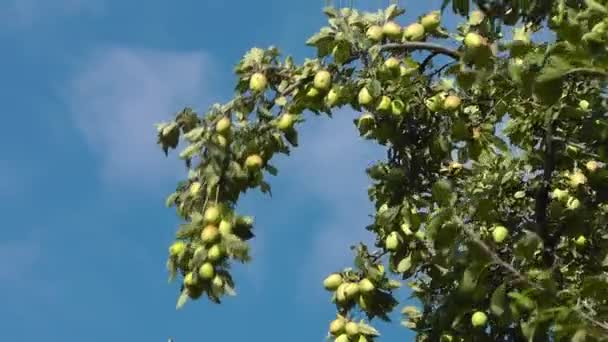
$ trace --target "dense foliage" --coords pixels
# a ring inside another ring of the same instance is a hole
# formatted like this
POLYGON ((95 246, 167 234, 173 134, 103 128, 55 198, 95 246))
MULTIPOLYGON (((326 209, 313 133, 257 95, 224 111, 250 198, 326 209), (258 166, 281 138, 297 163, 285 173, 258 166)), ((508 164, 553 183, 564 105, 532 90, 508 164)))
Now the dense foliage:
POLYGON ((399 23, 404 10, 394 5, 376 13, 364 13, 352 8, 325 8, 328 24, 306 42, 317 50, 317 56, 297 66, 291 57, 282 57, 276 47, 251 49, 236 66, 236 94, 229 103, 214 105, 203 117, 186 107, 171 121, 158 125, 158 142, 166 153, 182 140, 187 145, 180 153, 190 173, 167 200, 183 220, 167 261, 172 278, 179 275, 182 283, 178 306, 204 295, 218 304, 224 294, 234 294, 234 282, 229 273, 231 261, 248 262, 248 240, 253 238, 253 218, 234 211, 240 195, 253 187, 270 194, 267 176, 278 174, 271 161, 277 153, 287 154, 298 145, 297 128, 306 113, 330 116, 336 108, 347 107, 362 114, 354 122, 362 138, 374 140, 387 148, 387 159, 366 169, 372 183, 368 195, 378 211, 367 228, 377 236, 375 246, 357 245, 354 266, 328 276, 324 283, 337 309, 337 319, 330 323, 328 336, 336 341, 374 341, 379 334, 368 322, 374 318, 386 320, 398 304, 393 295, 403 279, 420 305, 403 307, 403 325, 416 332, 418 341, 604 341, 608 335, 608 123, 605 81, 608 74, 608 1, 476 1, 482 10, 470 12, 468 0, 453 0, 453 9, 468 18, 452 33, 442 27, 440 10, 425 14, 412 23, 399 23), (511 25, 514 32, 509 40, 503 37, 511 25))

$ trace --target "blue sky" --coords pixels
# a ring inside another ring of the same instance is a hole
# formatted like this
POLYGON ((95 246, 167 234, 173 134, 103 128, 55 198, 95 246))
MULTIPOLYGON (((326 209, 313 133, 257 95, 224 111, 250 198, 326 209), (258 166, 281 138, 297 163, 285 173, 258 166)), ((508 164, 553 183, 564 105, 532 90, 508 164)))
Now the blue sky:
MULTIPOLYGON (((351 120, 357 114, 341 110, 334 119, 312 117, 302 130, 301 145, 289 159, 279 159, 280 176, 272 180, 274 198, 253 193, 244 197, 240 210, 256 217, 257 238, 253 242, 253 263, 235 268, 238 295, 219 306, 203 301, 189 303, 182 311, 175 311, 178 284, 167 285, 166 252, 178 223, 174 211, 163 206, 164 198, 185 175, 182 164, 173 157, 166 158, 155 144, 155 123, 170 118, 171 114, 189 104, 202 111, 214 102, 227 100, 233 91, 233 66, 250 47, 275 45, 300 60, 314 53, 302 43, 323 24, 322 1, 259 1, 7 0, 0 1, 0 93, 3 152, 0 156, 0 322, 3 341, 165 341, 171 336, 178 342, 209 340, 236 341, 323 341, 334 310, 320 284, 325 274, 351 264, 349 245, 371 237, 364 231, 372 206, 367 201, 365 167, 384 156, 382 150, 359 139, 351 120)), ((411 336, 397 321, 390 327, 379 323, 385 342, 411 336)), ((409 8, 408 21, 442 1, 436 0, 409 8)), ((389 1, 369 1, 366 7, 386 5, 389 1)))

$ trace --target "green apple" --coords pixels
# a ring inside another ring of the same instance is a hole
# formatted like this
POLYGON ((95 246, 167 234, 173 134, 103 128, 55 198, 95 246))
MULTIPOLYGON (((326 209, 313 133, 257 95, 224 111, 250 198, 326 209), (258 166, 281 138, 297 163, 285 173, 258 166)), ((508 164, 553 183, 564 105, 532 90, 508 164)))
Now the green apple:
POLYGON ((345 331, 348 336, 352 336, 351 337, 359 334, 359 327, 357 323, 351 321, 345 324, 345 331))
POLYGON ((567 209, 571 210, 575 210, 579 208, 581 204, 579 199, 578 199, 574 197, 569 197, 566 203, 566 205, 567 209))
POLYGON ((384 67, 389 70, 394 71, 395 71, 399 70, 400 66, 400 62, 397 58, 393 57, 389 57, 391 58, 386 59, 384 63, 384 67))
POLYGON ((403 36, 405 40, 410 41, 419 41, 424 39, 425 35, 425 29, 423 25, 419 23, 414 23, 410 25, 404 30, 403 36))
POLYGON ((222 117, 216 124, 216 131, 221 135, 226 135, 230 132, 231 124, 230 118, 226 117, 222 117))
POLYGON ((213 279, 215 275, 215 271, 214 267, 211 263, 207 262, 202 264, 199 270, 199 275, 202 279, 209 280, 213 279))
POLYGON ((470 13, 468 23, 471 25, 475 26, 480 24, 483 22, 485 18, 485 14, 482 12, 478 10, 477 10, 470 13))
POLYGON ((345 320, 342 318, 337 318, 330 323, 329 330, 330 333, 335 336, 340 334, 344 331, 345 325, 345 320))
POLYGON ((256 154, 255 154, 248 156, 245 161, 245 165, 248 170, 252 171, 256 171, 260 169, 262 167, 263 161, 260 155, 256 154))
POLYGON ((219 237, 220 237, 218 228, 214 225, 208 225, 203 228, 203 229, 201 233, 201 239, 203 243, 207 244, 211 244, 217 241, 219 237))
POLYGON ((345 294, 347 299, 352 299, 356 297, 359 294, 360 290, 358 284, 354 283, 347 283, 345 289, 345 294))
POLYGON ((391 113, 398 116, 402 114, 405 108, 405 104, 400 100, 393 100, 391 103, 391 113))
POLYGON ((569 175, 569 183, 571 187, 575 188, 586 183, 587 182, 587 178, 581 171, 577 171, 569 175))
POLYGON ((369 132, 373 129, 375 123, 375 119, 373 115, 369 113, 364 113, 364 114, 360 116, 357 120, 357 126, 361 135, 363 136, 369 132))
POLYGON ((249 87, 252 91, 257 92, 261 92, 265 90, 268 84, 267 78, 266 77, 263 73, 257 72, 251 76, 249 84, 249 87))
POLYGON ((309 88, 306 94, 307 97, 311 98, 315 98, 319 96, 320 94, 319 90, 313 86, 309 88))
POLYGON ((378 25, 372 25, 367 29, 366 34, 367 38, 375 42, 378 42, 382 40, 383 36, 383 28, 378 25))
POLYGON ((453 111, 457 110, 460 106, 461 104, 461 100, 458 96, 454 95, 450 95, 445 98, 445 99, 443 103, 443 108, 448 111, 453 111))
POLYGON ((200 192, 202 185, 200 182, 193 182, 190 186, 189 190, 191 195, 196 195, 200 192))
POLYGON ((366 106, 371 104, 373 100, 372 96, 367 88, 368 87, 364 87, 359 91, 358 96, 358 103, 362 106, 366 106))
POLYGON ((289 113, 285 113, 281 115, 277 124, 278 129, 282 131, 287 131, 293 128, 295 121, 295 115, 289 113))
POLYGON ((401 26, 397 23, 393 21, 389 21, 384 24, 382 28, 383 34, 392 39, 397 39, 401 38, 401 30, 402 32, 401 26))
POLYGON ((365 335, 361 334, 358 339, 357 342, 368 342, 368 338, 365 335))
POLYGON ((551 197, 558 200, 559 201, 563 201, 568 199, 569 194, 567 190, 555 189, 554 189, 551 194, 551 197))
POLYGON ((335 292, 336 292, 336 300, 338 304, 342 304, 346 303, 346 302, 348 298, 347 298, 345 290, 347 286, 347 284, 343 283, 340 285, 339 285, 335 292))
POLYGON ((361 292, 366 294, 369 293, 373 292, 375 290, 375 286, 371 280, 367 278, 363 278, 365 279, 360 280, 358 285, 361 292))
POLYGON ((344 334, 340 335, 333 341, 336 342, 349 342, 350 340, 348 335, 344 334))
POLYGON ((471 322, 474 327, 482 327, 486 325, 487 323, 487 316, 484 312, 478 311, 474 313, 471 318, 471 322))
POLYGON ((398 248, 399 244, 399 240, 398 233, 396 232, 391 232, 387 237, 385 240, 385 245, 386 249, 390 251, 394 251, 398 248))
POLYGON ((586 169, 591 173, 594 173, 600 167, 598 162, 594 160, 589 160, 585 165, 586 169))
POLYGON ((223 148, 227 146, 228 142, 227 138, 224 136, 219 134, 215 136, 216 142, 219 146, 223 148))
POLYGON ((343 281, 342 277, 339 273, 335 273, 328 276, 328 277, 324 279, 323 284, 324 288, 329 291, 333 291, 337 290, 340 285, 342 285, 343 281))
POLYGON ((190 272, 186 274, 184 278, 184 282, 183 282, 186 287, 193 287, 197 285, 197 283, 196 278, 195 278, 193 273, 191 272, 190 272))
POLYGON ((581 110, 586 111, 589 109, 590 105, 590 103, 586 100, 582 99, 584 100, 580 100, 578 105, 581 110))
POLYGON ((226 236, 227 235, 232 234, 233 228, 232 222, 228 220, 221 220, 220 224, 219 225, 219 231, 221 234, 226 236))
POLYGON ((219 207, 216 205, 211 205, 206 209, 204 213, 204 217, 203 217, 205 222, 211 224, 217 224, 220 220, 221 219, 220 215, 221 215, 219 207))
POLYGON ((473 32, 468 32, 464 39, 464 45, 469 49, 474 50, 478 49, 483 46, 484 46, 485 42, 483 41, 485 40, 482 36, 478 34, 473 32))
POLYGON ((492 232, 492 235, 495 242, 499 244, 503 242, 507 237, 509 233, 508 229, 506 227, 499 225, 501 226, 495 226, 492 232))
POLYGON ((336 105, 338 102, 340 98, 339 90, 335 88, 332 88, 328 93, 326 96, 326 104, 328 107, 332 107, 336 105))
POLYGON ((216 244, 209 248, 207 256, 210 261, 215 262, 219 260, 223 257, 224 254, 222 249, 220 245, 216 244))
POLYGON ((425 15, 420 19, 420 22, 424 28, 426 32, 432 32, 436 30, 439 26, 441 21, 441 12, 439 11, 432 11, 425 15))
POLYGON ((321 90, 326 90, 330 89, 332 82, 332 77, 330 73, 326 70, 319 70, 315 75, 313 82, 314 87, 321 90))
POLYGON ((587 241, 586 237, 584 235, 580 235, 575 241, 575 245, 578 247, 584 247, 586 245, 587 241))
POLYGON ((186 249, 186 245, 184 242, 180 241, 176 241, 170 246, 169 251, 170 256, 174 257, 177 256, 181 255, 186 249))
POLYGON ((391 108, 391 99, 387 96, 382 96, 382 97, 376 108, 377 111, 384 112, 389 111, 391 108))

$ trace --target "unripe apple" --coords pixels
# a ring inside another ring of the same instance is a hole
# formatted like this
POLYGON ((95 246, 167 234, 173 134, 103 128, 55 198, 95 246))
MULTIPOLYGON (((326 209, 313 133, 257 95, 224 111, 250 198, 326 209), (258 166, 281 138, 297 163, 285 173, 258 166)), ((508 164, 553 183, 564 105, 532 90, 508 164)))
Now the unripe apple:
POLYGON ((223 252, 222 248, 217 244, 216 244, 209 248, 208 255, 207 255, 209 260, 213 262, 215 262, 221 259, 222 258, 224 253, 223 252))
POLYGON ((311 98, 315 98, 319 96, 320 94, 319 90, 313 86, 309 88, 306 94, 307 97, 311 98))
POLYGON ((366 34, 367 38, 375 42, 378 42, 382 40, 383 36, 383 28, 377 25, 372 25, 367 29, 366 34))
POLYGON ((266 76, 262 73, 257 72, 252 75, 250 79, 249 86, 252 91, 257 92, 261 92, 265 90, 268 84, 266 76))
POLYGON ((423 25, 419 23, 413 23, 406 28, 403 35, 405 39, 405 40, 412 41, 419 41, 425 38, 425 29, 423 25))
POLYGON ((332 88, 328 93, 326 97, 326 103, 328 107, 332 107, 336 105, 338 102, 340 98, 339 94, 340 95, 338 90, 334 88, 332 88))
POLYGON ((580 100, 578 105, 581 110, 586 111, 589 109, 590 103, 586 100, 580 100))
POLYGON ((368 338, 364 335, 359 335, 359 337, 357 341, 358 342, 368 342, 368 338))
POLYGON ((358 284, 352 283, 347 283, 345 287, 345 294, 347 299, 352 299, 356 297, 359 293, 359 289, 358 284))
POLYGON ((333 291, 337 290, 340 285, 342 285, 343 280, 341 275, 337 273, 333 274, 332 274, 326 278, 323 282, 323 285, 325 289, 329 291, 333 291))
POLYGON ((575 245, 578 247, 584 247, 586 245, 587 241, 585 236, 584 235, 580 235, 575 241, 575 245))
POLYGON ((487 321, 487 316, 484 312, 478 311, 474 313, 471 318, 471 322, 474 327, 482 327, 486 325, 487 321))
POLYGON ((391 57, 384 61, 384 67, 389 70, 395 71, 399 70, 400 65, 400 61, 396 58, 395 57, 391 57))
POLYGON ((194 279, 194 274, 191 272, 190 272, 186 274, 184 278, 184 285, 187 287, 193 287, 197 285, 197 282, 195 278, 194 279))
POLYGON ((385 245, 386 249, 390 251, 394 251, 398 248, 399 244, 398 232, 391 232, 388 236, 385 241, 385 245))
POLYGON ((279 130, 283 131, 287 131, 293 128, 295 121, 295 115, 289 113, 285 113, 284 115, 283 113, 279 119, 277 126, 279 130))
POLYGON ((460 106, 461 104, 461 100, 458 96, 454 95, 450 95, 445 98, 445 99, 443 103, 443 108, 448 111, 453 111, 457 110, 460 106))
POLYGON ((208 225, 202 230, 201 235, 201 240, 206 244, 211 244, 217 241, 218 238, 220 237, 219 232, 216 226, 212 225, 208 225))
POLYGON ((441 21, 441 16, 440 11, 433 11, 423 16, 420 20, 420 22, 426 31, 431 32, 435 31, 439 26, 441 21))
POLYGON ((343 334, 341 335, 340 335, 336 338, 334 342, 349 342, 350 340, 348 336, 349 335, 343 334))
POLYGON ((214 267, 211 263, 207 262, 206 261, 199 269, 199 275, 202 279, 209 280, 213 279, 215 275, 215 271, 214 267))
POLYGON ((575 210, 579 208, 581 204, 579 199, 578 199, 574 197, 569 197, 566 204, 567 209, 571 210, 575 210))
POLYGON ((382 31, 383 29, 383 34, 390 38, 395 39, 399 39, 401 36, 401 26, 397 23, 393 21, 387 21, 383 26, 382 31))
POLYGON ((170 246, 169 251, 170 256, 174 256, 172 257, 178 256, 183 253, 186 249, 186 245, 184 242, 180 241, 176 241, 170 246))
POLYGON ((231 126, 231 122, 229 118, 227 117, 222 117, 216 124, 216 132, 222 135, 227 135, 230 131, 231 126))
POLYGON ((569 176, 569 183, 571 187, 575 188, 587 182, 587 179, 585 175, 581 172, 580 171, 576 171, 569 176))
POLYGON ((484 20, 485 18, 485 14, 481 11, 477 10, 472 12, 471 12, 469 16, 469 24, 472 25, 477 25, 481 24, 484 20))
POLYGON ((340 334, 344 331, 345 325, 345 320, 341 318, 337 318, 330 323, 329 330, 330 334, 334 335, 335 336, 340 334))
POLYGON ((256 171, 260 169, 262 167, 263 161, 260 155, 256 154, 255 154, 248 156, 245 161, 245 165, 248 170, 252 171, 256 171))
POLYGON ((405 108, 405 104, 400 100, 395 100, 391 102, 391 113, 398 116, 402 114, 405 108))
POLYGON ((336 300, 338 304, 344 304, 347 300, 349 298, 347 298, 345 290, 347 286, 347 284, 343 283, 336 288, 336 300))
POLYGON ((359 327, 357 323, 351 321, 351 322, 346 323, 345 327, 345 331, 348 336, 352 336, 351 337, 356 335, 359 334, 359 327))
POLYGON ((554 189, 551 194, 551 197, 558 200, 559 201, 563 201, 567 199, 569 195, 568 191, 559 189, 554 189))
POLYGON ((507 228, 503 226, 496 226, 492 232, 492 235, 495 242, 499 244, 503 242, 507 237, 509 232, 507 228))
POLYGON ((376 108, 377 111, 384 112, 389 111, 391 108, 391 99, 387 96, 382 96, 382 97, 376 108))
POLYGON ((325 90, 331 89, 330 88, 332 83, 332 79, 331 75, 328 71, 324 70, 319 70, 315 75, 314 79, 313 84, 316 89, 325 90))
POLYGON ((191 195, 196 195, 200 192, 202 185, 200 182, 193 182, 190 186, 189 190, 191 195))
POLYGON ((373 100, 373 98, 366 86, 359 91, 358 96, 358 103, 362 106, 366 106, 371 104, 373 100))
POLYGON ((233 226, 231 222, 227 220, 222 220, 219 225, 219 232, 223 235, 227 235, 232 234, 233 228, 233 226))
POLYGON ((369 293, 373 292, 375 289, 375 287, 373 283, 367 278, 363 278, 365 279, 360 280, 359 285, 358 285, 361 292, 366 294, 369 293))
POLYGON ((204 220, 206 223, 213 224, 217 224, 220 220, 220 211, 218 207, 219 206, 213 205, 207 208, 204 213, 204 220))
POLYGON ((589 172, 594 173, 600 167, 598 162, 593 160, 589 160, 585 165, 586 168, 589 172))
POLYGON ((464 41, 464 45, 469 49, 475 50, 483 46, 484 44, 484 38, 480 35, 476 33, 472 32, 470 32, 465 36, 464 41))
POLYGON ((374 116, 372 114, 368 113, 364 113, 364 114, 360 116, 357 120, 357 126, 361 135, 363 136, 372 130, 374 126, 375 120, 374 116))
POLYGON ((218 145, 223 148, 227 146, 228 142, 227 138, 225 136, 221 135, 216 135, 215 138, 218 145))

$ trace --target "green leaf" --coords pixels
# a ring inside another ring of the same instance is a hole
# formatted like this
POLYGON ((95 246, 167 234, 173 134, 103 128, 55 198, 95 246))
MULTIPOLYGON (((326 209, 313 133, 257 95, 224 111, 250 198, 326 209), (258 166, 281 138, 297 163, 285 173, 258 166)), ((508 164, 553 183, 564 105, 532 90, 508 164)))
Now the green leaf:
POLYGON ((188 291, 188 290, 186 287, 181 293, 177 301, 176 308, 178 310, 182 308, 185 305, 189 298, 188 291))
POLYGON ((408 271, 411 267, 412 265, 411 254, 406 257, 402 259, 399 263, 397 267, 397 271, 400 273, 404 273, 408 271))
POLYGON ((506 284, 504 283, 498 287, 493 293, 491 297, 490 309, 492 313, 496 316, 502 316, 505 311, 506 301, 506 284))

